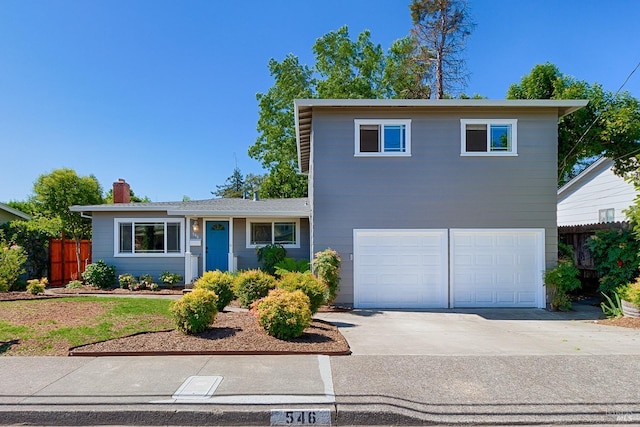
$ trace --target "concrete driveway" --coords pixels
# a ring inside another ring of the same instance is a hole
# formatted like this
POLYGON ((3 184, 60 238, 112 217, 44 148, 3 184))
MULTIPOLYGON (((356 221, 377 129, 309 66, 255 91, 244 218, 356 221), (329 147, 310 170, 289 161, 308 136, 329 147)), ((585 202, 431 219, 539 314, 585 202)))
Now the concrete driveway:
POLYGON ((598 307, 574 303, 574 311, 568 313, 552 312, 542 309, 465 309, 420 311, 368 310, 355 310, 348 312, 320 313, 316 316, 337 325, 349 343, 354 355, 456 355, 460 356, 505 355, 640 355, 640 330, 601 325, 596 322, 603 314, 598 307))

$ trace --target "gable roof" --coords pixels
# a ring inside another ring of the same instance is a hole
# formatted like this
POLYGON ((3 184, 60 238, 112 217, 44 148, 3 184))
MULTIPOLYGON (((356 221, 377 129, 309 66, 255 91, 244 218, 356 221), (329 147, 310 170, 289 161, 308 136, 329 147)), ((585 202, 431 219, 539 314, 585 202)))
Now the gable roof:
POLYGON ((0 203, 0 210, 7 212, 20 218, 26 220, 30 220, 31 216, 19 210, 12 208, 6 204, 0 203))
POLYGON ((169 215, 200 216, 231 216, 254 217, 310 217, 310 204, 308 198, 272 199, 255 200, 249 199, 225 198, 177 202, 124 203, 81 206, 73 206, 69 209, 75 212, 136 212, 144 211, 163 212, 169 215))
POLYGON ((296 135, 299 168, 302 173, 307 173, 309 169, 312 121, 313 108, 345 108, 362 107, 375 109, 404 108, 417 108, 430 110, 446 108, 453 109, 457 111, 484 108, 511 110, 516 108, 527 109, 555 109, 559 119, 587 105, 588 100, 512 100, 442 99, 438 100, 426 99, 296 99, 294 104, 296 135))
POLYGON ((601 157, 557 190, 558 198, 564 197, 563 196, 591 179, 603 171, 613 166, 613 160, 605 157, 601 157))

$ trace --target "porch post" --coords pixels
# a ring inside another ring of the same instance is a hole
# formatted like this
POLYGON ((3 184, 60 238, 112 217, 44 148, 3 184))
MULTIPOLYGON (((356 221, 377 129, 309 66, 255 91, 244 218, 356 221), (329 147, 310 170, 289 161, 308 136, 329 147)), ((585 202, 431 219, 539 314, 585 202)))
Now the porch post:
POLYGON ((185 217, 185 231, 184 235, 185 239, 184 243, 185 245, 184 259, 185 263, 184 274, 184 279, 185 285, 190 284, 193 279, 193 273, 191 267, 190 233, 191 233, 190 227, 191 221, 191 217, 185 217))

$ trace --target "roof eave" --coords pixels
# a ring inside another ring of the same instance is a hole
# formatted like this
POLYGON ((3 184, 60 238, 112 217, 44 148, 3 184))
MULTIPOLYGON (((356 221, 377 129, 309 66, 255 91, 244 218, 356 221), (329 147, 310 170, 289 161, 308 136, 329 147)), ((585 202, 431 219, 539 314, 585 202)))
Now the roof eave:
POLYGON ((287 211, 265 212, 228 211, 202 210, 168 210, 167 215, 198 217, 231 217, 260 218, 286 218, 299 217, 310 218, 310 212, 306 211, 287 211))
POLYGON ((134 206, 126 205, 126 206, 115 204, 113 205, 105 205, 83 206, 73 205, 69 209, 74 212, 107 212, 130 211, 134 211, 138 212, 142 211, 165 212, 173 208, 170 206, 166 206, 162 207, 158 206, 134 206))

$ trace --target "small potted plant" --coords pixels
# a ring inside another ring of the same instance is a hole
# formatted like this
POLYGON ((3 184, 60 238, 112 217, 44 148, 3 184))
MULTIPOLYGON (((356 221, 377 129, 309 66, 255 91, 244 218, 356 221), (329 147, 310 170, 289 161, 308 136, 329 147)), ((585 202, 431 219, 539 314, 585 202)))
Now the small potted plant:
POLYGON ((169 288, 172 289, 175 284, 181 281, 182 281, 182 276, 176 273, 172 273, 168 271, 163 271, 160 276, 160 280, 169 288))

